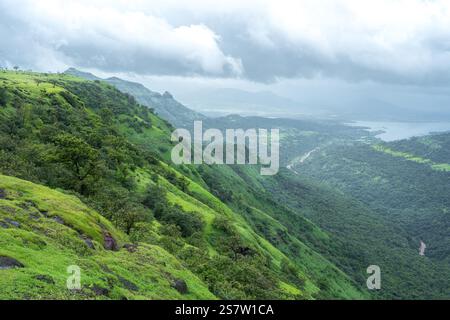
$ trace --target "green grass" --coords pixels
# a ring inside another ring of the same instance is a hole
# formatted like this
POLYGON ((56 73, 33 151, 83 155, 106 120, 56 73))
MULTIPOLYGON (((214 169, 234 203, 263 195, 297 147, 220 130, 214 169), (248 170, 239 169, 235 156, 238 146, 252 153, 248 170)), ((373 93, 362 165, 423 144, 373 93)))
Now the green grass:
POLYGON ((15 178, 0 175, 0 189, 6 191, 8 197, 0 200, 0 222, 12 221, 20 223, 20 227, 0 228, 0 256, 6 256, 16 259, 26 266, 20 269, 0 270, 0 299, 182 299, 214 299, 214 295, 209 292, 205 284, 188 270, 184 268, 180 262, 161 247, 139 243, 137 252, 131 253, 124 249, 117 251, 108 251, 103 248, 103 232, 109 232, 122 244, 128 241, 127 237, 117 230, 99 214, 83 205, 77 197, 66 195, 57 191, 15 178), (66 289, 67 269, 71 265, 78 265, 81 269, 82 290, 76 292, 66 289), (170 286, 176 278, 185 280, 189 289, 189 294, 182 295, 170 286), (91 290, 94 285, 107 289, 108 294, 98 296, 91 290), (126 288, 120 280, 122 277, 139 287, 136 291, 126 288), (91 249, 83 242, 82 234, 92 238, 96 249, 91 249), (46 276, 55 283, 49 283, 36 279, 37 276, 46 276), (54 221, 55 216, 61 217, 65 224, 54 221))
POLYGON ((393 150, 390 148, 380 145, 373 145, 372 148, 377 151, 385 153, 395 157, 398 157, 403 158, 409 161, 415 162, 421 164, 425 164, 429 165, 431 169, 439 171, 443 171, 450 172, 450 164, 446 163, 436 163, 429 159, 414 155, 410 153, 397 151, 393 150))

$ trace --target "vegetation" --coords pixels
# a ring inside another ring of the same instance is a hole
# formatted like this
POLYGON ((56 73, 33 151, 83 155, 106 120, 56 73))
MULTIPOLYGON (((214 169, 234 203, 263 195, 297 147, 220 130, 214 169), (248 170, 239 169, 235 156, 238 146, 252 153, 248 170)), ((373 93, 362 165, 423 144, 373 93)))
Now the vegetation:
MULTIPOLYGON (((205 120, 205 127, 227 128, 280 127, 282 135, 282 162, 300 175, 283 168, 276 177, 260 176, 258 166, 174 166, 170 160, 172 126, 154 113, 155 109, 179 110, 170 94, 156 96, 113 78, 106 82, 92 76, 87 80, 66 74, 45 74, 7 71, 0 75, 0 257, 0 261, 17 261, 13 268, 0 268, 0 299, 215 299, 291 299, 448 298, 449 279, 448 198, 448 134, 382 145, 361 130, 334 123, 273 119, 230 117, 205 120), (381 265, 383 281, 381 292, 370 292, 366 287, 367 267, 372 264, 381 265), (68 265, 79 265, 82 270, 82 290, 68 291, 65 285, 68 265), (419 239, 428 243, 426 257, 418 256, 419 239), (301 156, 318 147, 317 151, 306 160, 301 156), (183 281, 188 290, 176 286, 183 281)), ((184 113, 181 122, 197 115, 184 113)))
POLYGON ((86 206, 76 197, 12 177, 0 176, 0 189, 3 193, 0 203, 0 256, 16 259, 24 266, 20 268, 1 270, 1 281, 0 299, 162 299, 214 299, 215 297, 208 289, 207 285, 180 264, 178 260, 159 246, 141 243, 133 253, 122 247, 130 239, 99 214, 86 206), (78 290, 67 290, 66 283, 69 274, 67 268, 73 265, 80 266, 82 287, 78 290), (105 233, 117 240, 119 251, 113 251, 105 249, 105 233), (190 291, 183 295, 174 288, 173 283, 178 279, 184 279, 190 291))
MULTIPOLYGON (((367 248, 355 250, 365 252, 365 259, 384 263, 385 270, 390 273, 383 282, 390 285, 393 297, 411 297, 448 298, 450 268, 449 251, 450 246, 448 213, 450 212, 449 191, 449 173, 446 169, 449 158, 446 147, 450 140, 450 134, 442 134, 387 143, 374 142, 374 144, 356 143, 336 144, 323 147, 307 161, 294 168, 298 171, 358 200, 359 204, 349 208, 345 214, 338 214, 334 211, 320 216, 307 215, 315 222, 326 230, 332 230, 339 240, 350 239, 348 245, 367 248), (418 250, 422 240, 427 246, 424 257, 418 255, 418 250), (346 229, 340 228, 344 224, 346 229)), ((348 257, 348 254, 339 252, 333 260, 345 270, 342 257, 348 257)))
MULTIPOLYGON (((133 98, 102 81, 87 81, 73 76, 19 72, 4 72, 0 80, 0 88, 4 98, 0 111, 0 184, 3 221, 1 242, 10 243, 11 248, 2 245, 1 254, 21 262, 23 268, 0 270, 2 288, 2 298, 113 298, 187 298, 258 299, 363 298, 369 296, 361 287, 329 261, 286 230, 284 226, 273 218, 274 212, 287 210, 259 193, 253 186, 244 187, 249 196, 247 201, 240 193, 240 188, 230 188, 234 183, 254 178, 255 168, 246 173, 225 167, 219 168, 217 179, 224 183, 214 189, 212 177, 217 168, 188 166, 173 167, 169 160, 171 126, 133 98), (69 293, 62 283, 66 267, 74 262, 84 269, 92 268, 92 272, 83 284, 82 294, 69 293), (27 218, 28 211, 22 211, 28 196, 33 197, 37 212, 55 218, 40 217, 36 222, 27 218), (181 293, 171 287, 176 278, 185 281, 189 290, 181 293), (38 289, 42 282, 32 277, 42 275, 56 280, 47 282, 44 292, 38 289), (49 250, 38 250, 28 239, 34 239, 49 250), (103 288, 98 295, 86 292, 94 285, 103 288), (13 290, 13 282, 21 278, 21 290, 13 290), (84 209, 71 208, 72 201, 84 209), (9 208, 12 204, 21 214, 9 208), (37 261, 47 261, 38 267, 37 261), (280 234, 275 238, 271 237, 274 232, 280 234)), ((323 232, 308 221, 300 219, 312 239, 323 232)))

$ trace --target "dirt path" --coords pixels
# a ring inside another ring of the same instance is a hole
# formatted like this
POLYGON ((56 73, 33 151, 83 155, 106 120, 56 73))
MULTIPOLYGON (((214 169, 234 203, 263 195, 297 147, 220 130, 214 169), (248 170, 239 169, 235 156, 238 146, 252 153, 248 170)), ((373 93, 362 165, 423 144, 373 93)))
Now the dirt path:
POLYGON ((321 148, 317 147, 312 150, 301 156, 293 159, 287 166, 286 168, 291 171, 297 174, 300 174, 295 170, 293 168, 295 165, 304 163, 312 154, 320 149, 321 148))
POLYGON ((420 242, 419 255, 424 256, 425 256, 426 244, 422 241, 420 242))

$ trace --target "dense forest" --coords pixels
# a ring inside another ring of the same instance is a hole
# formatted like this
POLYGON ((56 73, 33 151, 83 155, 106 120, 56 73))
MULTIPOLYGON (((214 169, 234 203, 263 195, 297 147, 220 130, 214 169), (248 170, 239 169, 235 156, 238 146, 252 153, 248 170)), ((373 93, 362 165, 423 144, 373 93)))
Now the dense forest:
MULTIPOLYGON (((449 263, 450 234, 449 203, 450 179, 448 145, 450 141, 450 134, 438 134, 391 142, 375 141, 371 143, 352 142, 324 146, 303 163, 297 165, 294 169, 311 178, 352 197, 372 212, 366 217, 367 221, 378 221, 371 226, 373 238, 384 242, 388 248, 401 249, 392 262, 392 268, 399 262, 411 271, 417 267, 425 269, 417 275, 431 290, 442 284, 443 296, 448 297, 450 268, 449 263), (375 231, 377 225, 390 227, 392 232, 375 231), (426 245, 425 256, 417 256, 422 242, 426 245)), ((324 228, 335 228, 339 222, 326 221, 319 222, 315 216, 310 218, 324 228)), ((345 237, 359 233, 357 228, 352 228, 345 237)), ((383 252, 384 257, 390 256, 383 252)))

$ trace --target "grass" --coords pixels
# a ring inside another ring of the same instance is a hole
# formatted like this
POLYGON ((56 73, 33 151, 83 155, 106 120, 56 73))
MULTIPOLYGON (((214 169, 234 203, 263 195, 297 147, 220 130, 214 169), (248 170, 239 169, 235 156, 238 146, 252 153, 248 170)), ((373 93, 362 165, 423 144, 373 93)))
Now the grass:
POLYGON ((380 145, 373 145, 372 148, 377 151, 385 153, 395 157, 400 157, 405 159, 409 161, 415 162, 421 164, 425 164, 429 165, 431 169, 438 171, 443 171, 450 172, 450 164, 444 163, 437 163, 432 161, 432 160, 417 156, 409 153, 396 151, 384 146, 380 145))
POLYGON ((163 299, 215 299, 214 295, 208 291, 207 286, 188 270, 184 268, 180 262, 161 247, 148 244, 139 244, 136 252, 132 253, 124 249, 117 251, 110 251, 103 248, 103 232, 107 231, 121 243, 128 242, 127 237, 115 229, 112 225, 96 212, 86 207, 75 197, 38 185, 15 178, 0 175, 0 188, 7 193, 6 199, 0 199, 0 221, 19 223, 19 228, 9 224, 8 228, 0 227, 0 256, 12 257, 24 264, 24 268, 0 270, 0 299, 163 299), (69 275, 66 268, 71 265, 78 265, 81 269, 82 290, 78 291, 71 291, 66 288, 66 282, 69 275), (182 295, 171 286, 175 279, 183 279, 187 283, 189 290, 188 294, 182 295), (90 249, 82 239, 83 235, 93 238, 95 249, 90 249), (134 284, 138 289, 131 289, 124 285, 124 279, 134 284), (93 290, 94 286, 107 290, 100 295, 93 290), (54 220, 55 215, 64 219, 64 225, 54 220), (45 276, 46 281, 36 279, 45 276))

